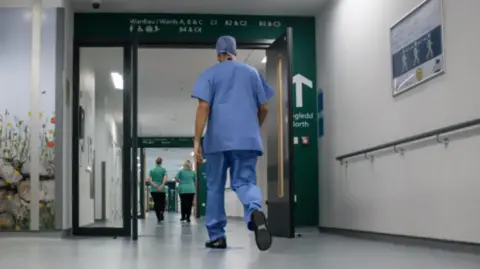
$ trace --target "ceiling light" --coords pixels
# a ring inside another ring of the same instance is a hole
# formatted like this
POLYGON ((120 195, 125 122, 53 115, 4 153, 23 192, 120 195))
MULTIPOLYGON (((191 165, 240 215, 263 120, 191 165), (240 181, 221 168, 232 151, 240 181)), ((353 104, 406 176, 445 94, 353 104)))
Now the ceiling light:
POLYGON ((263 64, 265 64, 267 62, 267 58, 265 55, 261 62, 263 64))
POLYGON ((194 152, 191 152, 191 156, 194 156, 194 152))
POLYGON ((124 86, 123 77, 120 73, 116 72, 112 72, 111 75, 114 86, 117 90, 123 90, 124 86))

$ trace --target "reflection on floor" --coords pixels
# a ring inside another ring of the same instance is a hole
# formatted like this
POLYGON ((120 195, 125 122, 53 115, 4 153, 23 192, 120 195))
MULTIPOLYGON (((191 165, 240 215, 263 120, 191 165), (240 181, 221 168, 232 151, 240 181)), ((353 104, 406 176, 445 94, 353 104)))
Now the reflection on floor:
POLYGON ((150 218, 140 224, 142 235, 137 243, 126 239, 101 238, 89 239, 71 239, 67 240, 38 238, 1 238, 0 243, 0 268, 49 269, 59 268, 78 269, 96 268, 111 269, 151 268, 202 269, 293 269, 365 269, 415 269, 419 268, 444 269, 480 269, 480 256, 416 247, 410 247, 329 235, 321 235, 312 230, 304 230, 302 238, 292 239, 275 239, 272 249, 261 254, 254 246, 252 235, 247 232, 242 222, 236 221, 229 222, 228 235, 229 250, 208 250, 203 248, 206 233, 202 223, 181 224, 178 215, 168 214, 164 224, 156 225, 155 220, 150 218))
MULTIPOLYGON (((189 224, 180 222, 181 215, 177 213, 165 213, 165 221, 160 224, 157 224, 155 213, 152 211, 147 214, 147 219, 143 220, 139 220, 139 237, 172 237, 185 235, 185 233, 192 235, 191 230, 192 228, 196 228, 201 231, 203 227, 203 223, 199 225, 199 222, 192 217, 192 223, 189 224)), ((200 231, 198 234, 200 236, 205 236, 200 231)))
POLYGON ((93 223, 86 225, 85 225, 81 227, 92 228, 119 228, 123 227, 123 221, 122 219, 114 221, 98 220, 97 220, 93 223))

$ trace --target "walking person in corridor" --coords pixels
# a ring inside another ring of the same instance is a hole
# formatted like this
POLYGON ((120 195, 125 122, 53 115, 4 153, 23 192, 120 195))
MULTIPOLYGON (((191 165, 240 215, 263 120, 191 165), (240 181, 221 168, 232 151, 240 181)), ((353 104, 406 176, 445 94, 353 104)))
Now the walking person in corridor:
POLYGON ((193 203, 195 195, 196 188, 195 183, 196 175, 192 168, 192 164, 190 160, 185 161, 182 171, 179 171, 175 178, 178 183, 178 190, 180 198, 181 204, 181 221, 185 221, 189 224, 191 221, 191 216, 193 203))
POLYGON ((157 157, 155 161, 155 167, 149 171, 149 176, 147 181, 150 186, 150 193, 154 202, 154 207, 158 223, 160 223, 164 220, 164 216, 166 201, 166 190, 165 185, 168 178, 166 169, 161 166, 163 161, 161 157, 157 157))
POLYGON ((274 91, 267 84, 261 75, 252 67, 242 62, 235 60, 236 52, 236 40, 230 36, 222 36, 217 40, 216 49, 218 63, 201 74, 195 84, 193 90, 192 97, 198 99, 195 126, 194 151, 196 160, 201 163, 205 154, 206 165, 207 189, 206 214, 205 221, 210 240, 206 244, 206 248, 227 248, 225 229, 227 222, 224 204, 224 198, 227 168, 230 169, 231 186, 244 206, 244 216, 248 229, 254 231, 257 247, 263 251, 270 248, 272 239, 268 230, 267 219, 261 208, 262 201, 261 192, 256 183, 256 165, 258 157, 263 154, 263 148, 260 129, 267 115, 267 101, 274 95, 274 91), (204 139, 203 152, 200 140, 207 122, 208 124, 204 139))

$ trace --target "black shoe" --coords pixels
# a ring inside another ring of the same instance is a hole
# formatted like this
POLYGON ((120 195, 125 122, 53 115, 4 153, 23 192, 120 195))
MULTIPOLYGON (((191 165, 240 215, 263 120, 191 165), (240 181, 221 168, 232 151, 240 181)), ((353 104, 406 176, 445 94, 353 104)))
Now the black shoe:
POLYGON ((191 219, 189 218, 187 218, 186 221, 187 223, 191 223, 191 219))
POLYGON ((181 222, 186 221, 186 218, 182 217, 180 220, 181 222))
POLYGON ((226 249, 227 247, 227 245, 226 238, 220 238, 215 240, 206 242, 205 245, 206 248, 217 249, 226 249))
POLYGON ((251 215, 251 221, 253 225, 254 229, 256 243, 259 250, 264 251, 268 250, 271 246, 272 242, 272 238, 271 235, 268 230, 267 221, 266 217, 264 213, 260 211, 254 211, 251 215))

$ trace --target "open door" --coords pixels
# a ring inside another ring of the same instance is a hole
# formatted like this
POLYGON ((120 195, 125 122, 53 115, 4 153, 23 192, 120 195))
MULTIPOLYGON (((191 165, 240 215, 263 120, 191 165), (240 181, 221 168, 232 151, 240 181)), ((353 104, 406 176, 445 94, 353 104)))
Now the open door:
POLYGON ((267 198, 269 229, 273 236, 282 237, 293 238, 295 233, 294 227, 293 196, 293 139, 292 135, 293 131, 292 108, 292 72, 291 68, 292 50, 292 28, 287 28, 285 33, 278 38, 266 51, 267 60, 266 67, 266 79, 270 86, 276 90, 274 98, 269 103, 269 114, 266 121, 267 133, 267 173, 268 185, 267 198))
POLYGON ((205 216, 206 208, 206 194, 207 196, 206 187, 206 168, 204 163, 199 163, 197 162, 195 166, 196 170, 197 178, 196 182, 197 188, 197 192, 195 204, 195 216, 198 218, 203 217, 205 216))

